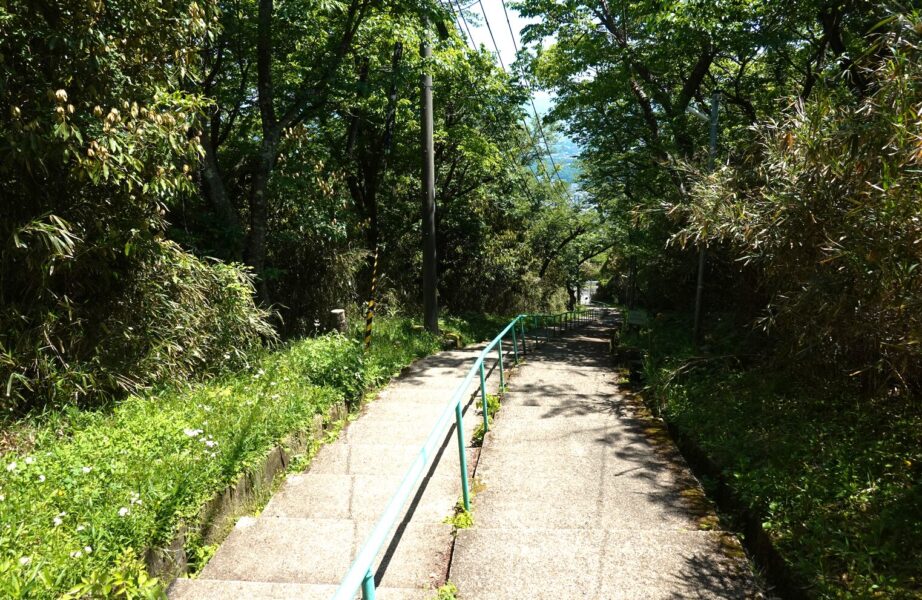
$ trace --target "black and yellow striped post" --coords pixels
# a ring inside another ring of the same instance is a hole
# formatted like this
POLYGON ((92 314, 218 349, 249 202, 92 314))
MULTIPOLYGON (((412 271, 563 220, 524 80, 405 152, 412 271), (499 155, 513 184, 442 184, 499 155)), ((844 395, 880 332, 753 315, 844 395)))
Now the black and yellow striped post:
POLYGON ((370 349, 372 333, 376 293, 376 285, 378 270, 378 261, 379 255, 377 246, 376 245, 374 256, 370 294, 367 306, 364 340, 364 346, 366 351, 370 349))

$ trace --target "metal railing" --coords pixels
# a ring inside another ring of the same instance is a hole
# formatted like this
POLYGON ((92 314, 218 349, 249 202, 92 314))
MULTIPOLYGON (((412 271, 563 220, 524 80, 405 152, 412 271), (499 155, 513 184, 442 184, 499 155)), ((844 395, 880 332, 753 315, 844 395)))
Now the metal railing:
POLYGON ((594 319, 601 311, 596 308, 580 306, 577 310, 554 314, 518 315, 483 349, 439 418, 411 466, 363 545, 334 595, 332 600, 352 600, 361 587, 363 600, 375 599, 374 561, 386 541, 404 506, 416 489, 421 478, 443 442, 453 414, 457 433, 463 505, 466 510, 470 510, 470 490, 464 434, 462 401, 475 375, 479 373, 484 433, 489 430, 489 412, 487 403, 485 359, 493 349, 497 350, 501 391, 506 384, 503 363, 503 342, 507 335, 511 337, 514 362, 519 363, 519 342, 523 357, 527 352, 527 336, 530 331, 536 331, 535 344, 541 342, 537 330, 543 328, 545 341, 549 341, 552 334, 559 335, 565 330, 594 319), (533 328, 529 330, 529 321, 533 328))

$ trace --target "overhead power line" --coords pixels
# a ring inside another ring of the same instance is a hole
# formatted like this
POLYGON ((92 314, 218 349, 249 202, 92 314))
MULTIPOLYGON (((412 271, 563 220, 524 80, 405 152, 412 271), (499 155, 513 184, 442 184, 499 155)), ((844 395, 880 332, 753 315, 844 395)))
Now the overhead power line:
MULTIPOLYGON (((529 91, 529 100, 536 119, 536 125, 539 130, 554 171, 560 181, 563 182, 559 175, 559 171, 547 142, 547 137, 544 133, 539 115, 533 99, 534 94, 530 84, 526 81, 526 86, 529 91)), ((501 3, 507 25, 516 55, 519 53, 519 48, 509 15, 505 0, 501 0, 501 3)), ((483 8, 482 1, 478 0, 482 10, 483 8)))
MULTIPOLYGON (((543 128, 540 128, 540 118, 538 117, 536 109, 531 96, 533 93, 529 85, 530 101, 536 117, 536 124, 540 129, 540 134, 543 140, 543 144, 554 170, 554 173, 557 178, 564 186, 567 191, 569 197, 569 191, 565 183, 560 177, 555 164, 551 155, 549 146, 543 132, 543 128)), ((504 73, 508 74, 503 63, 495 38, 492 34, 492 30, 482 4, 482 0, 476 0, 480 5, 483 16, 491 36, 498 60, 504 73)), ((458 7, 458 13, 468 33, 468 38, 472 46, 476 50, 474 46, 474 42, 469 25, 461 7, 460 0, 455 0, 458 7)), ((534 145, 535 141, 529 128, 526 122, 522 122, 531 143, 534 145)), ((545 167, 543 171, 546 179, 552 184, 553 182, 545 167)), ((470 6, 473 6, 473 1, 470 6)), ((448 0, 449 4, 452 2, 448 0)), ((505 3, 502 5, 505 7, 505 3)))
MULTIPOLYGON (((572 202, 568 184, 564 181, 560 175, 559 169, 554 158, 546 135, 544 131, 539 113, 533 99, 534 91, 528 81, 524 81, 529 92, 529 102, 535 117, 535 124, 540 138, 542 142, 556 178, 563 185, 567 195, 572 202)), ((495 50, 500 65, 503 71, 507 72, 504 64, 486 12, 484 8, 482 0, 477 0, 495 50)), ((518 54, 518 45, 516 41, 514 32, 512 28, 505 0, 501 0, 501 2, 515 50, 518 54)))
MULTIPOLYGON (((469 25, 465 16, 459 0, 454 0, 458 8, 458 12, 456 13, 452 0, 445 0, 457 28, 462 37, 466 39, 472 50, 476 51, 476 47, 474 41, 469 25), (469 33, 466 37, 464 34, 465 30, 469 33), (460 24, 458 18, 460 16, 460 24), (463 30, 461 23, 463 23, 463 30)), ((523 122, 522 124, 531 145, 535 145, 535 141, 528 127, 527 123, 523 122)), ((553 183, 545 169, 543 174, 549 183, 553 183)), ((529 168, 537 180, 538 174, 537 174, 530 164, 529 168)), ((505 74, 507 72, 500 58, 500 63, 505 74)), ((494 39, 494 46, 496 46, 495 37, 494 39)), ((473 3, 467 7, 473 6, 473 3)))

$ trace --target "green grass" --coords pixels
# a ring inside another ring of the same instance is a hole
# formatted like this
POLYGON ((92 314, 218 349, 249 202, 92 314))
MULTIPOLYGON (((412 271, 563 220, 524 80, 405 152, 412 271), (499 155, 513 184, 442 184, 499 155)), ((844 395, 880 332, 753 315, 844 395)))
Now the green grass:
POLYGON ((915 400, 900 395, 862 399, 848 378, 792 365, 779 365, 752 356, 758 339, 748 339, 727 322, 718 325, 705 346, 710 351, 693 353, 686 320, 668 316, 654 320, 652 335, 635 335, 624 342, 653 347, 646 360, 647 398, 667 420, 689 437, 721 467, 725 480, 745 504, 762 517, 762 526, 798 579, 809 586, 811 595, 818 598, 922 598, 922 411, 915 400))
MULTIPOLYGON (((262 458, 268 450, 293 432, 309 431, 316 415, 325 413, 332 404, 345 401, 353 406, 410 362, 438 350, 441 340, 417 329, 407 318, 378 319, 371 353, 364 355, 358 336, 331 335, 294 342, 258 358, 246 370, 207 383, 131 397, 106 410, 65 409, 6 424, 5 437, 15 441, 15 449, 3 453, 0 472, 0 597, 52 598, 80 586, 77 594, 95 597, 156 597, 161 587, 146 577, 141 559, 146 548, 170 541, 179 522, 195 519, 202 505, 262 458)), ((465 340, 477 339, 493 322, 471 323, 462 319, 447 319, 446 328, 457 330, 465 340)), ((199 546, 190 549, 203 560, 214 549, 199 546)))
POLYGON ((444 332, 458 334, 463 344, 492 340, 512 319, 512 317, 495 315, 468 313, 457 316, 444 316, 440 321, 440 327, 444 332))

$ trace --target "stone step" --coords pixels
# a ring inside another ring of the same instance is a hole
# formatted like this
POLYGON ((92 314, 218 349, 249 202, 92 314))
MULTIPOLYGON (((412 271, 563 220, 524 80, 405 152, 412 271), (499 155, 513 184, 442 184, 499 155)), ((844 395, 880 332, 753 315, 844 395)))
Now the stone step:
POLYGON ((667 488, 678 489, 682 475, 673 464, 652 455, 636 459, 623 459, 611 454, 596 452, 580 456, 558 452, 539 452, 530 450, 525 452, 492 450, 489 443, 481 455, 477 470, 478 477, 486 483, 493 485, 503 485, 525 490, 531 480, 540 482, 547 478, 567 478, 574 481, 593 482, 604 480, 608 486, 616 486, 620 489, 645 489, 652 491, 667 488))
MULTIPOLYGON (((347 443, 341 439, 321 449, 311 463, 308 474, 383 474, 388 473, 403 475, 419 454, 422 444, 414 445, 347 443)), ((456 437, 453 433, 451 439, 446 439, 441 460, 433 456, 430 465, 438 459, 439 464, 435 469, 450 473, 460 472, 456 437)), ((468 464, 470 469, 474 449, 468 448, 468 464)), ((466 421, 465 429, 469 428, 466 421)))
MULTIPOLYGON (((432 417, 428 414, 410 414, 405 417, 386 417, 378 414, 374 418, 360 419, 353 423, 345 430, 342 439, 351 444, 376 444, 399 445, 420 448, 425 442, 433 430, 442 411, 432 417)), ((476 426, 477 420, 474 409, 470 406, 464 415, 463 421, 468 440, 476 426)), ((449 424, 454 424, 455 420, 453 415, 449 424)))
MULTIPOLYGON (((198 580, 217 580, 301 584, 338 584, 349 568, 356 553, 374 527, 374 522, 358 522, 342 519, 310 519, 266 516, 256 519, 242 518, 229 536, 199 575, 198 580)), ((451 526, 446 524, 410 524, 395 537, 396 551, 381 550, 375 571, 380 577, 382 562, 385 566, 381 585, 387 587, 428 589, 444 579, 451 547, 451 526)))
POLYGON ((737 544, 729 548, 722 547, 724 537, 712 532, 638 528, 616 529, 475 528, 458 531, 449 578, 459 587, 459 597, 482 600, 582 598, 604 600, 673 600, 677 598, 718 599, 759 597, 737 544))
MULTIPOLYGON (((369 474, 360 475, 315 473, 308 475, 302 474, 289 476, 279 491, 275 493, 263 511, 262 516, 298 518, 335 519, 348 519, 356 521, 375 521, 380 517, 402 480, 402 475, 397 473, 391 475, 369 474)), ((454 472, 448 473, 446 469, 439 470, 439 475, 428 478, 420 484, 421 490, 410 499, 413 521, 421 523, 426 522, 439 523, 452 514, 457 499, 461 494, 460 470, 456 468, 454 472), (412 502, 417 495, 418 501, 412 502)))
POLYGON ((531 528, 537 526, 567 529, 640 527, 666 529, 699 529, 698 519, 707 515, 706 510, 686 501, 670 486, 655 486, 646 481, 607 477, 604 472, 599 472, 594 479, 576 478, 567 473, 546 477, 517 477, 500 480, 486 474, 481 475, 482 491, 476 496, 473 508, 476 526, 490 528, 531 528))
POLYGON ((572 395, 567 396, 560 402, 550 405, 540 403, 540 398, 534 398, 533 402, 527 402, 528 395, 512 391, 507 393, 503 400, 501 410, 497 417, 504 422, 519 421, 536 421, 577 418, 581 417, 595 421, 600 417, 609 417, 613 420, 619 419, 623 411, 619 402, 620 398, 599 398, 594 396, 572 395))
MULTIPOLYGON (((235 599, 258 600, 328 600, 336 592, 336 585, 269 583, 259 582, 189 579, 178 579, 169 588, 169 598, 176 600, 228 600, 235 599)), ((376 597, 382 600, 429 600, 434 597, 436 591, 416 588, 377 588, 376 597)))
POLYGON ((514 376, 510 382, 509 391, 515 393, 522 393, 542 396, 542 400, 554 401, 553 395, 584 395, 614 394, 618 392, 617 382, 619 377, 614 372, 601 373, 597 370, 590 370, 567 372, 565 376, 560 374, 566 371, 545 368, 537 365, 530 369, 523 369, 521 373, 514 376))
MULTIPOLYGON (((423 418, 428 419, 433 423, 441 416, 448 406, 450 398, 442 401, 422 402, 406 401, 395 399, 389 399, 382 401, 375 401, 366 405, 359 421, 365 418, 374 419, 395 420, 405 418, 423 418)), ((464 411, 470 410, 471 400, 461 404, 464 411)))
POLYGON ((587 399, 557 406, 534 406, 520 403, 510 404, 504 400, 496 419, 500 421, 495 428, 536 428, 540 429, 559 428, 584 428, 600 424, 625 428, 626 424, 617 414, 617 409, 605 400, 597 399, 592 403, 587 399))
POLYGON ((578 410, 582 407, 596 406, 600 404, 606 405, 610 402, 616 401, 616 394, 608 395, 601 397, 596 394, 570 393, 553 396, 544 394, 540 389, 535 388, 517 387, 514 381, 504 398, 503 407, 519 407, 544 408, 548 410, 578 410))

